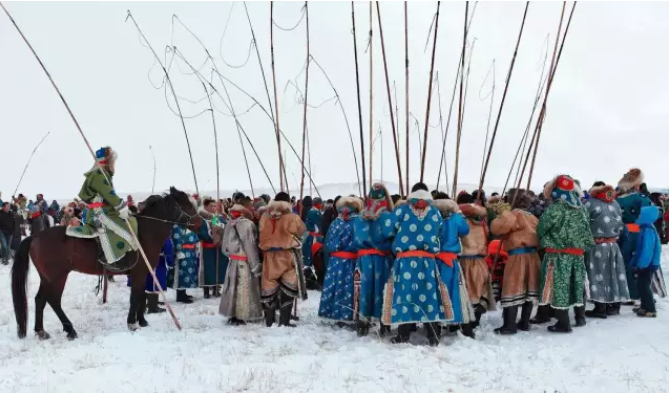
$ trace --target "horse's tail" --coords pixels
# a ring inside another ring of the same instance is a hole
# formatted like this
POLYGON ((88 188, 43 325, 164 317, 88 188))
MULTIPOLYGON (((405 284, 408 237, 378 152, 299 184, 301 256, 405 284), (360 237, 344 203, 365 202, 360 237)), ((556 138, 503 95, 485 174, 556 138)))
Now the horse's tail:
POLYGON ((30 248, 32 241, 32 237, 28 237, 21 242, 16 254, 11 272, 12 278, 12 292, 13 304, 18 327, 18 338, 25 338, 27 331, 27 322, 28 304, 26 291, 30 260, 29 255, 30 248))

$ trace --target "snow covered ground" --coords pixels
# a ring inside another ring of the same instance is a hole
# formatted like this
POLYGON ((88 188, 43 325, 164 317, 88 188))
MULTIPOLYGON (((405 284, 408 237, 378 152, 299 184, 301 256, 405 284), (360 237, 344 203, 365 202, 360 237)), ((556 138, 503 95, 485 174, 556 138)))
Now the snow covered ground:
MULTIPOLYGON (((79 333, 79 340, 69 342, 61 331, 61 324, 48 306, 45 312, 45 327, 52 335, 51 340, 40 342, 31 333, 25 341, 17 339, 9 283, 9 266, 0 269, 0 320, 0 392, 243 392, 496 392, 660 392, 669 390, 669 299, 658 300, 658 319, 638 319, 626 306, 621 316, 602 321, 588 319, 588 325, 568 335, 549 334, 544 326, 510 337, 498 337, 491 330, 500 324, 500 312, 485 315, 475 341, 460 336, 444 338, 438 348, 426 347, 423 332, 415 334, 410 345, 392 345, 373 334, 361 340, 351 331, 335 329, 325 324, 316 317, 319 293, 310 293, 310 299, 299 307, 299 328, 266 328, 260 325, 231 328, 217 312, 217 300, 201 300, 201 291, 196 291, 197 302, 188 306, 171 303, 185 330, 177 332, 167 314, 148 316, 150 326, 132 334, 126 328, 128 290, 122 282, 111 283, 109 304, 103 305, 93 292, 98 279, 78 274, 71 274, 63 300, 63 307, 79 333)), ((33 268, 30 277, 30 330, 33 325, 34 299, 38 278, 33 268)), ((665 248, 664 269, 669 273, 669 248, 665 248)), ((168 298, 173 299, 175 294, 169 290, 168 298)))

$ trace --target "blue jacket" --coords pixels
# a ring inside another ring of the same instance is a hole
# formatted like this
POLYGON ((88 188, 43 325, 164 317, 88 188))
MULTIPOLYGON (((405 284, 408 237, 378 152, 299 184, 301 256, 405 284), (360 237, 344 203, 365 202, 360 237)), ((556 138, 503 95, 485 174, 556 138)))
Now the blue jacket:
POLYGON ((659 236, 653 224, 657 219, 659 215, 659 209, 655 206, 646 206, 641 208, 639 217, 636 221, 640 228, 635 251, 630 264, 632 268, 657 270, 660 265, 661 245, 659 236))

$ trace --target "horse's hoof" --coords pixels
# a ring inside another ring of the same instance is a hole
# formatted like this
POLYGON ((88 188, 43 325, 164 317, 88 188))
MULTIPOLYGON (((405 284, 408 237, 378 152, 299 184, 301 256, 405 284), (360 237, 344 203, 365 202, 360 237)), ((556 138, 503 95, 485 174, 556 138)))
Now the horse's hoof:
POLYGON ((143 328, 149 326, 149 325, 148 321, 144 320, 143 321, 139 321, 139 326, 143 328))
POLYGON ((36 333, 36 334, 39 340, 46 340, 50 339, 50 336, 46 331, 42 330, 37 332, 36 333))
POLYGON ((127 325, 129 330, 133 332, 139 330, 139 325, 136 323, 128 323, 127 325))
POLYGON ((78 337, 76 332, 69 332, 67 335, 67 339, 70 341, 72 341, 78 337))

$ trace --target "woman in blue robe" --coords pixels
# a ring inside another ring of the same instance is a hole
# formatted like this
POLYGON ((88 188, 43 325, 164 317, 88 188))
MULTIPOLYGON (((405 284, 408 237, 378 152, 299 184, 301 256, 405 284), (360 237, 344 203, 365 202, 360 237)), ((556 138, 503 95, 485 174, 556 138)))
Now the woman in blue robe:
POLYGON ((178 225, 174 225, 172 232, 172 240, 175 248, 176 260, 174 268, 168 271, 168 281, 177 292, 176 301, 188 304, 193 302, 192 297, 186 293, 186 289, 191 289, 198 288, 199 276, 199 259, 197 247, 199 240, 197 234, 189 230, 178 225))
MULTIPOLYGON (((367 336, 372 321, 380 321, 382 315, 384 286, 388 278, 393 259, 392 250, 392 237, 383 236, 382 222, 378 217, 384 212, 393 212, 393 202, 385 186, 380 183, 375 183, 370 191, 366 209, 353 221, 355 241, 358 251, 358 256, 354 278, 354 308, 357 312, 357 330, 359 336, 367 336)), ((381 326, 381 334, 389 332, 389 326, 381 326)))
POLYGON ((440 250, 438 238, 442 221, 441 213, 432 205, 432 197, 424 183, 416 183, 408 197, 408 202, 395 209, 394 213, 386 214, 381 217, 385 236, 394 236, 393 249, 396 256, 391 274, 386 285, 382 321, 388 325, 398 325, 398 335, 392 339, 392 343, 403 343, 408 342, 414 323, 424 323, 427 329, 430 345, 435 346, 439 343, 441 329, 439 324, 453 320, 453 310, 447 286, 441 281, 439 269, 436 263, 435 256, 440 250))
POLYGON ((457 257, 461 252, 460 238, 469 234, 469 227, 465 219, 460 212, 459 206, 455 201, 448 199, 438 199, 432 203, 441 213, 443 220, 439 234, 440 246, 440 251, 437 255, 438 264, 441 277, 449 292, 453 309, 453 321, 446 324, 453 326, 457 329, 457 325, 463 325, 463 334, 473 338, 473 333, 469 323, 475 320, 474 311, 469 300, 465 279, 457 257))
POLYGON ((330 253, 318 313, 320 317, 335 321, 341 324, 353 321, 354 312, 353 303, 353 295, 354 289, 353 280, 358 248, 354 240, 353 222, 362 208, 362 203, 357 197, 341 197, 337 204, 338 216, 329 228, 325 243, 326 250, 330 253))
MULTIPOLYGON (((165 242, 161 250, 159 260, 154 272, 162 289, 167 290, 167 274, 168 266, 173 269, 174 265, 174 251, 171 238, 168 238, 165 242)), ((165 312, 166 310, 158 306, 159 302, 159 289, 156 285, 150 273, 148 273, 145 280, 145 291, 147 298, 147 312, 148 314, 165 312)), ((131 279, 129 274, 127 281, 127 286, 131 288, 131 279)))

